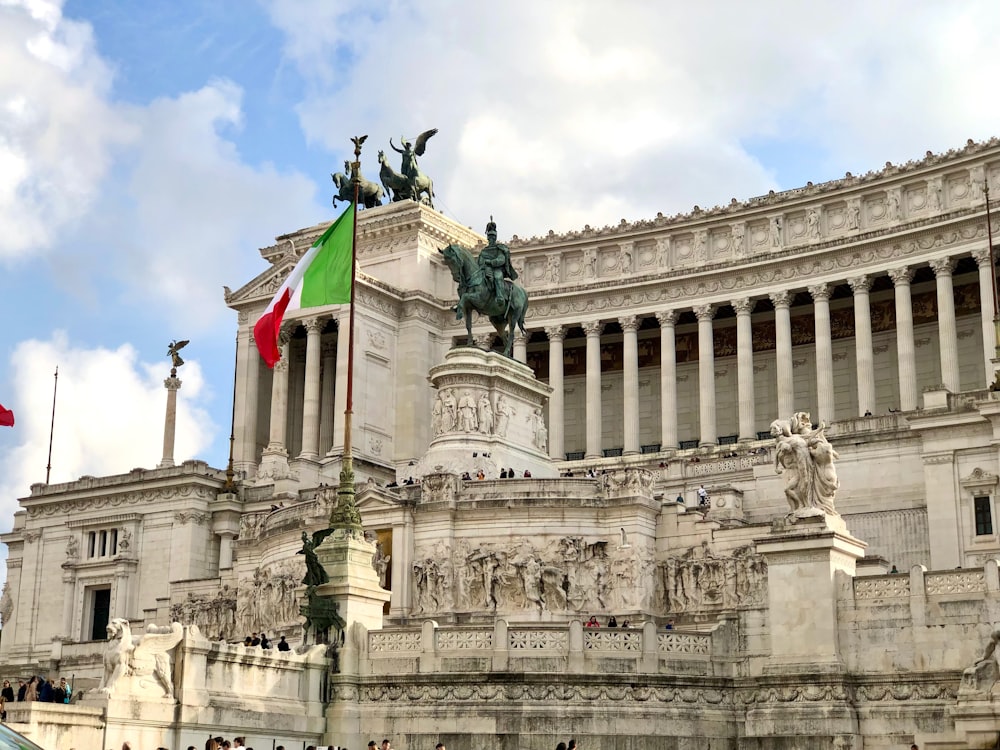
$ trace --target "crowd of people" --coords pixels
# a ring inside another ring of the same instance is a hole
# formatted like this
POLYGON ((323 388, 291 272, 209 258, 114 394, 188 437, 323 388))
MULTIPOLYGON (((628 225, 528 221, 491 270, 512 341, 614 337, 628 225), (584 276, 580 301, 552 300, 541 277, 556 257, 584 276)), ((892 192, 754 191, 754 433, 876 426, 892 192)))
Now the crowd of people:
POLYGON ((64 676, 57 682, 52 678, 47 679, 39 675, 32 677, 28 680, 19 679, 16 691, 9 680, 3 680, 0 690, 0 721, 6 721, 6 703, 35 701, 53 703, 70 703, 72 696, 72 687, 64 676))
MULTIPOLYGON (((632 627, 630 621, 626 618, 619 624, 615 616, 613 615, 609 617, 605 627, 609 628, 628 629, 632 627)), ((596 615, 592 615, 583 627, 590 628, 600 628, 602 626, 596 615)))

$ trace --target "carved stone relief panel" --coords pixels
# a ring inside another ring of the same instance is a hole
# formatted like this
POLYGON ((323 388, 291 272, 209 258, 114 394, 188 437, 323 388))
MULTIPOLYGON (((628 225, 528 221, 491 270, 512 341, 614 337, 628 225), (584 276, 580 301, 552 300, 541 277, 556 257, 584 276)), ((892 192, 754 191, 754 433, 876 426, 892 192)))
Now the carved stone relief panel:
POLYGON ((691 549, 683 555, 673 556, 658 565, 659 578, 657 582, 656 605, 669 613, 718 611, 743 607, 761 606, 766 603, 766 589, 767 567, 763 557, 755 553, 752 546, 741 547, 727 557, 716 557, 704 547, 691 549))

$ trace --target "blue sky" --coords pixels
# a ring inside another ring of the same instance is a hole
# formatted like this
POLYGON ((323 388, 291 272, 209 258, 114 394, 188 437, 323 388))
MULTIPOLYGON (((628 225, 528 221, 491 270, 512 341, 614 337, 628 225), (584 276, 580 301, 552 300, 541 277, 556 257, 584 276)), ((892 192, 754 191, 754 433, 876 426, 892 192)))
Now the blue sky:
POLYGON ((200 457, 221 468, 227 459, 235 317, 222 303, 222 285, 235 289, 266 268, 257 251, 277 235, 333 217, 329 175, 343 164, 351 135, 367 133, 366 172, 374 177, 377 152, 393 138, 439 127, 420 165, 435 181, 438 207, 457 220, 480 229, 493 213, 504 236, 527 236, 676 212, 865 171, 998 134, 1000 102, 990 93, 1000 72, 993 46, 1000 33, 1000 8, 994 3, 795 1, 677 3, 511 0, 505 3, 391 0, 376 7, 348 0, 148 0, 0 0, 0 264, 6 284, 0 307, 7 324, 0 338, 0 402, 16 411, 17 427, 0 430, 0 528, 7 528, 19 497, 44 478, 53 370, 61 368, 52 481, 152 467, 160 460, 168 341, 187 337, 176 458, 200 457))

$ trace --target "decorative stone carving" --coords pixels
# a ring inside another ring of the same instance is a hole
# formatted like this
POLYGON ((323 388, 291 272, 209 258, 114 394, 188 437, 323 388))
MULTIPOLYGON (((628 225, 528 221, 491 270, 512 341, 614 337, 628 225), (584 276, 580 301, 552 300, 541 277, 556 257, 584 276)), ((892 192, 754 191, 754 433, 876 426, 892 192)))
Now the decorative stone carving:
POLYGON ((379 584, 383 589, 387 589, 389 565, 391 561, 391 555, 386 555, 383 550, 381 541, 375 540, 375 551, 373 554, 372 565, 379 579, 379 584))
POLYGON ((746 250, 746 241, 745 237, 746 231, 746 226, 744 222, 738 222, 731 225, 731 236, 730 245, 735 258, 741 258, 745 256, 746 250))
POLYGON ((239 540, 243 540, 252 541, 258 539, 263 528, 266 518, 267 513, 253 513, 251 514, 243 514, 240 518, 239 540))
POLYGON ((5 580, 0 597, 0 625, 6 625, 11 622, 11 618, 14 608, 14 599, 9 587, 9 582, 5 580))
POLYGON ((807 215, 807 236, 812 239, 817 239, 821 237, 820 226, 820 219, 819 210, 816 208, 809 208, 807 215))
POLYGON ((269 567, 257 567, 252 578, 245 578, 240 581, 236 596, 235 634, 247 634, 254 631, 271 631, 300 624, 298 600, 296 590, 307 572, 303 558, 297 557, 269 567))
POLYGON ((588 611, 619 611, 644 607, 651 603, 655 586, 650 552, 632 545, 618 546, 609 554, 607 541, 588 542, 581 537, 561 537, 556 545, 545 540, 526 540, 508 543, 482 544, 472 550, 465 541, 450 550, 440 544, 413 564, 414 591, 413 612, 430 615, 440 611, 514 611, 526 609, 565 613, 588 611))
POLYGON ((104 655, 104 672, 99 691, 108 695, 161 697, 173 699, 172 660, 169 654, 183 638, 183 627, 175 622, 165 628, 149 624, 143 636, 133 638, 128 619, 115 618, 107 626, 108 641, 104 655))
POLYGON ((833 461, 840 457, 825 436, 826 425, 821 423, 818 429, 812 430, 810 414, 798 411, 790 420, 775 420, 771 425, 771 434, 776 438, 775 463, 775 472, 785 476, 785 495, 790 507, 789 516, 798 518, 820 514, 837 515, 834 505, 834 499, 839 483, 833 461))
POLYGON ((506 437, 510 419, 514 412, 503 394, 496 395, 496 402, 493 409, 495 424, 494 434, 499 437, 506 437))
POLYGON ((492 434, 494 430, 494 416, 488 393, 484 391, 479 397, 477 405, 478 417, 478 431, 484 434, 492 434))
POLYGON ((79 543, 76 536, 72 536, 67 540, 66 553, 67 562, 76 562, 79 558, 79 543))
POLYGON ((766 588, 767 566, 763 556, 756 554, 750 545, 736 549, 729 557, 716 557, 708 551, 706 543, 681 555, 670 557, 659 565, 657 603, 668 613, 713 611, 763 605, 766 600, 766 588))
POLYGON ((631 274, 633 270, 633 253, 634 243, 630 242, 624 242, 620 244, 618 263, 618 270, 623 274, 631 274))
POLYGON ((583 252, 583 271, 585 279, 592 280, 597 278, 597 249, 589 248, 583 252))
POLYGON ((479 428, 478 422, 477 405, 471 391, 466 390, 462 392, 458 402, 458 429, 466 433, 477 432, 479 428))
POLYGON ((670 265, 670 261, 671 237, 665 237, 657 238, 656 242, 657 254, 657 265, 661 268, 666 268, 670 265))
POLYGON ((990 695, 1000 676, 997 659, 996 649, 1000 639, 1000 630, 994 630, 991 634, 981 657, 970 667, 964 670, 958 696, 965 699, 976 698, 985 699, 990 695))
POLYGON ((560 259, 559 255, 554 253, 547 256, 546 263, 545 279, 551 284, 559 284, 561 280, 560 275, 560 259))
POLYGON ((782 244, 782 223, 780 217, 771 217, 769 221, 769 233, 770 245, 773 247, 780 247, 782 244))
POLYGON ((860 199, 856 198, 848 201, 847 206, 847 229, 850 231, 859 231, 860 227, 860 216, 861 212, 860 203, 860 199))
POLYGON ((237 601, 235 591, 231 590, 228 584, 224 584, 214 597, 205 597, 189 592, 186 600, 170 605, 170 619, 186 625, 195 625, 208 637, 235 641, 243 635, 236 628, 236 617, 237 601))
POLYGON ((131 547, 132 539, 132 531, 126 527, 122 527, 118 537, 118 552, 122 555, 127 555, 131 547))

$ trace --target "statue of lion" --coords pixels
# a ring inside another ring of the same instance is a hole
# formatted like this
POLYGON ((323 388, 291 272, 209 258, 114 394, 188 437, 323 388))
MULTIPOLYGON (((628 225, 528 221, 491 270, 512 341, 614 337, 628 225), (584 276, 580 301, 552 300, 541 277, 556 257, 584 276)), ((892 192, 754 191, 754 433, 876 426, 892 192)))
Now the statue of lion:
POLYGON ((165 697, 173 698, 172 674, 170 653, 183 637, 183 627, 177 622, 165 627, 148 625, 144 635, 133 637, 128 619, 116 618, 110 621, 106 629, 108 640, 104 656, 104 675, 98 691, 111 695, 122 678, 135 678, 138 688, 151 689, 165 697))

